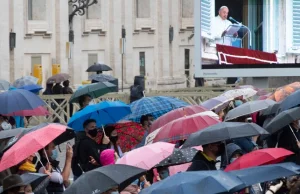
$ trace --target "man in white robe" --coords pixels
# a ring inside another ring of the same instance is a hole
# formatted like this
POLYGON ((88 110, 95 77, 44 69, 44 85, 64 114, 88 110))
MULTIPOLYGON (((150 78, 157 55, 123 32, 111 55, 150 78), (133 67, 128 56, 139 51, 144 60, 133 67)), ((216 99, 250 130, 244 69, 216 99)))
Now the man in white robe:
POLYGON ((227 29, 232 23, 228 20, 227 21, 229 10, 227 6, 222 6, 219 10, 219 15, 212 19, 212 26, 211 33, 214 39, 216 44, 219 44, 231 46, 231 38, 227 37, 224 37, 225 34, 227 29))

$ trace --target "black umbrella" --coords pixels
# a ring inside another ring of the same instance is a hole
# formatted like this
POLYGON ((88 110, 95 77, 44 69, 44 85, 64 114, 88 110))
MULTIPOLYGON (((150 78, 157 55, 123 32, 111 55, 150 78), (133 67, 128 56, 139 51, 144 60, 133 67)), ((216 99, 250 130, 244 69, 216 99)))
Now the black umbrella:
POLYGON ((99 63, 95 63, 95 64, 90 66, 86 71, 87 72, 97 72, 97 74, 102 73, 104 71, 111 71, 112 69, 108 66, 104 64, 99 63))
POLYGON ((299 120, 300 118, 300 107, 298 107, 284 111, 280 113, 267 124, 263 127, 271 134, 275 133, 279 130, 288 125, 294 121, 299 120))
POLYGON ((117 79, 112 76, 103 74, 94 74, 90 76, 89 75, 89 80, 90 80, 98 82, 108 82, 116 80, 117 79))
POLYGON ((95 193, 102 193, 107 191, 113 188, 118 187, 119 191, 123 190, 134 181, 141 177, 147 170, 131 166, 118 164, 116 165, 104 166, 88 172, 80 176, 63 194, 72 194, 95 193))
POLYGON ((276 103, 272 100, 268 99, 267 100, 263 100, 255 101, 248 102, 241 105, 236 108, 235 108, 228 112, 225 118, 225 121, 229 121, 235 119, 239 117, 248 115, 262 110, 266 109, 271 105, 275 104, 276 103))
POLYGON ((25 128, 17 128, 17 129, 1 131, 0 134, 0 158, 2 157, 4 150, 7 150, 7 145, 10 144, 11 141, 16 141, 14 140, 20 138, 20 136, 22 136, 26 130, 25 128))
POLYGON ((160 167, 166 167, 170 166, 183 164, 192 162, 194 158, 198 151, 197 149, 193 148, 188 148, 184 149, 175 149, 171 155, 167 158, 165 159, 155 166, 155 168, 160 167))
POLYGON ((261 115, 263 116, 267 116, 276 114, 278 111, 281 105, 281 102, 278 102, 274 104, 269 106, 267 109, 261 111, 261 115))
POLYGON ((231 139, 239 138, 244 137, 248 137, 266 134, 269 134, 266 130, 256 124, 252 123, 227 122, 222 122, 204 129, 195 133, 191 134, 183 145, 182 148, 192 147, 202 145, 223 141, 231 139))

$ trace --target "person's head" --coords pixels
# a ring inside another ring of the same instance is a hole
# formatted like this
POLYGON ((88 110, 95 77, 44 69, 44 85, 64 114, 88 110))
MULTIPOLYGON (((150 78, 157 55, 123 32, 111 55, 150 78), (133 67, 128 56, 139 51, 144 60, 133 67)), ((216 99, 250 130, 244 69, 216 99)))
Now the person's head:
POLYGON ((97 136, 98 132, 97 123, 96 125, 96 120, 92 119, 90 119, 86 120, 83 124, 83 127, 85 131, 87 136, 91 138, 95 138, 97 136))
POLYGON ((169 170, 168 167, 159 167, 161 168, 157 168, 157 170, 161 179, 163 180, 170 176, 169 174, 169 170))
POLYGON ((46 89, 51 90, 52 90, 54 84, 52 83, 47 83, 46 85, 46 89))
POLYGON ((240 158, 243 154, 242 151, 237 151, 233 153, 230 159, 230 163, 233 163, 236 159, 240 158))
POLYGON ((69 87, 70 82, 71 81, 67 80, 63 82, 63 86, 65 87, 69 87))
POLYGON ((25 194, 32 194, 33 192, 32 186, 29 184, 30 185, 26 185, 24 188, 24 190, 25 194))
POLYGON ((113 130, 110 135, 109 137, 110 141, 114 144, 116 144, 118 140, 118 135, 117 130, 113 130))
POLYGON ((80 97, 79 100, 79 104, 81 108, 84 108, 89 105, 92 100, 92 97, 89 95, 84 95, 80 97))
POLYGON ((227 20, 228 16, 229 10, 227 6, 222 6, 219 10, 219 15, 223 20, 227 20))
POLYGON ((58 154, 55 143, 53 142, 52 142, 50 143, 43 149, 39 151, 39 154, 42 156, 46 157, 45 154, 46 152, 48 159, 57 160, 58 154))
POLYGON ((113 149, 107 149, 103 151, 102 151, 100 155, 100 163, 103 165, 101 166, 106 166, 115 164, 116 161, 115 152, 113 149))
POLYGON ((3 193, 10 194, 15 194, 24 193, 24 189, 25 185, 20 176, 16 174, 12 174, 14 175, 10 175, 4 178, 2 182, 3 189, 3 193))
POLYGON ((141 125, 144 127, 148 127, 149 125, 149 119, 147 115, 143 115, 140 120, 141 125))
POLYGON ((149 114, 145 116, 149 117, 148 118, 148 122, 149 126, 153 123, 154 119, 153 115, 149 114))
POLYGON ((201 146, 203 147, 203 152, 214 159, 215 159, 223 154, 225 150, 225 144, 222 142, 215 142, 217 143, 213 143, 201 146))

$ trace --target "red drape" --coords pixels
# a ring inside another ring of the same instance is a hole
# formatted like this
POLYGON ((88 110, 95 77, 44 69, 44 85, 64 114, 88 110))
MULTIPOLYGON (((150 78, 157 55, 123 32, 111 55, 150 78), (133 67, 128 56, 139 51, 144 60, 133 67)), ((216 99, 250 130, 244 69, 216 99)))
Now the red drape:
POLYGON ((268 64, 277 63, 277 59, 276 54, 272 53, 262 52, 263 51, 252 50, 241 48, 234 47, 222 45, 217 44, 217 50, 219 58, 220 64, 268 64))

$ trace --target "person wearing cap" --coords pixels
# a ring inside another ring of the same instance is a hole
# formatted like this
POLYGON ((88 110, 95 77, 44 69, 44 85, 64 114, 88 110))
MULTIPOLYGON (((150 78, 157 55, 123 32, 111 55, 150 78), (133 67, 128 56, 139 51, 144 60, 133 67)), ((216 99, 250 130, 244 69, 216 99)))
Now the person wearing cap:
POLYGON ((19 175, 15 174, 11 175, 10 175, 4 178, 2 182, 2 189, 3 189, 1 193, 4 194, 25 194, 25 190, 24 189, 26 185, 23 181, 19 175))
POLYGON ((102 151, 100 155, 100 162, 102 165, 103 166, 114 165, 119 158, 117 153, 112 149, 107 149, 103 151, 102 151))

